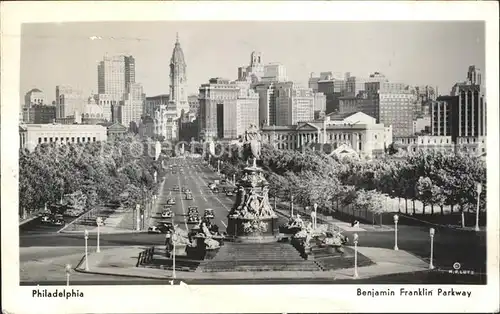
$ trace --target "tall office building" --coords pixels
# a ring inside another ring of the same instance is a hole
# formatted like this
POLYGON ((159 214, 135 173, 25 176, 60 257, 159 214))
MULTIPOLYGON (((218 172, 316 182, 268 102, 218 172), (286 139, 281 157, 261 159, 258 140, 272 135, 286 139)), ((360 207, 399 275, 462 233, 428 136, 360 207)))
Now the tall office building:
POLYGON ((230 82, 229 80, 221 78, 211 78, 207 84, 202 84, 199 89, 199 99, 200 103, 199 114, 199 124, 200 138, 207 140, 209 139, 224 136, 223 132, 224 128, 223 124, 224 120, 224 107, 236 107, 239 89, 235 82, 230 82))
POLYGON ((272 125, 276 125, 276 106, 275 87, 275 83, 269 82, 263 82, 252 85, 254 89, 259 96, 259 124, 257 124, 261 126, 272 125))
POLYGON ((288 80, 287 75, 286 69, 283 64, 277 63, 272 63, 264 64, 262 54, 261 52, 253 51, 250 57, 250 63, 248 66, 238 67, 238 81, 250 81, 254 84, 261 82, 283 82, 288 80))
POLYGON ((124 95, 124 99, 121 103, 121 109, 119 121, 122 124, 127 127, 131 127, 132 129, 136 129, 140 124, 144 106, 145 98, 143 92, 143 86, 139 83, 130 83, 127 88, 128 92, 124 95))
POLYGON ((243 135, 246 129, 252 124, 258 125, 259 121, 259 94, 252 89, 249 81, 230 81, 226 79, 216 78, 212 78, 208 84, 201 85, 199 98, 200 102, 200 113, 198 118, 200 127, 200 137, 204 139, 214 138, 235 139, 243 135))
POLYGON ((136 59, 131 56, 125 56, 125 79, 126 89, 128 89, 129 85, 135 83, 135 60, 136 59))
POLYGON ((67 117, 75 114, 75 112, 82 113, 85 103, 85 99, 81 90, 67 85, 57 85, 56 88, 56 119, 63 119, 67 117))
POLYGON ((480 70, 474 66, 470 66, 467 75, 467 80, 464 82, 455 84, 452 89, 451 96, 455 96, 458 97, 458 122, 457 126, 458 128, 457 137, 469 137, 486 136, 486 109, 487 111, 486 101, 484 95, 484 90, 482 87, 482 79, 480 70))
POLYGON ((276 102, 276 118, 277 122, 276 125, 284 126, 289 125, 295 125, 301 122, 312 121, 314 118, 314 97, 312 89, 298 86, 292 82, 285 82, 283 83, 277 83, 275 92, 276 102))
POLYGON ((182 112, 186 113, 189 111, 189 107, 187 91, 187 72, 186 74, 187 66, 185 60, 183 51, 180 44, 178 34, 176 40, 172 54, 170 62, 170 101, 172 104, 171 106, 175 108, 177 112, 178 117, 182 116, 182 112))

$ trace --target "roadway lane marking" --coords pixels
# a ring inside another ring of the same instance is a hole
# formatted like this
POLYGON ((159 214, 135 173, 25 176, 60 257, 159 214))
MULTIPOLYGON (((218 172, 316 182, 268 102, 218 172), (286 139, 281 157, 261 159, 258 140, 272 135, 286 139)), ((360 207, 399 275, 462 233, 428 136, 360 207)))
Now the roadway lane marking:
POLYGON ((227 211, 231 211, 230 210, 224 203, 222 203, 218 197, 214 195, 211 196, 218 201, 227 211))
MULTIPOLYGON (((183 214, 184 218, 184 222, 186 230, 187 231, 189 231, 187 224, 186 215, 184 207, 182 195, 178 198, 180 198, 180 201, 183 214)), ((181 187, 181 185, 180 174, 178 174, 178 183, 180 189, 181 187)))
POLYGON ((224 221, 221 220, 221 223, 225 226, 223 227, 227 228, 226 222, 225 224, 224 221))

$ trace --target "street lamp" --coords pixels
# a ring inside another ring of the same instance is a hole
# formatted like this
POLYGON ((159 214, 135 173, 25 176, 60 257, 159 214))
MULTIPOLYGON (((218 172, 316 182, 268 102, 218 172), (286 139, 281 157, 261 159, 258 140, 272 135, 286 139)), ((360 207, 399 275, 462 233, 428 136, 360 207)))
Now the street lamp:
POLYGON ((221 161, 219 160, 217 160, 217 171, 219 175, 220 173, 220 165, 221 161))
POLYGON ((481 183, 477 183, 477 204, 476 215, 476 219, 475 232, 480 231, 479 224, 479 220, 480 202, 480 197, 482 190, 482 185, 481 183))
POLYGON ((97 245, 96 252, 99 253, 100 251, 100 226, 102 225, 102 221, 103 222, 101 217, 99 217, 96 219, 97 229, 97 245))
POLYGON ((139 231, 140 229, 140 220, 141 222, 140 214, 141 216, 140 211, 140 207, 142 207, 138 204, 136 204, 136 210, 137 214, 136 219, 136 231, 139 231))
POLYGON ((360 276, 358 275, 357 258, 357 246, 359 237, 357 233, 355 233, 354 236, 354 271, 354 276, 353 274, 354 279, 356 279, 360 276))
POLYGON ((177 233, 176 235, 175 230, 174 228, 174 232, 172 236, 173 250, 173 254, 172 259, 173 257, 172 270, 172 275, 173 279, 176 279, 176 249, 177 233))
POLYGON ((71 266, 70 264, 66 264, 65 268, 66 274, 66 285, 69 286, 69 281, 71 270, 71 266))
POLYGON ((313 225, 316 230, 317 227, 317 212, 318 204, 316 203, 315 202, 313 206, 314 208, 313 224, 313 225))
POLYGON ((294 197, 295 196, 291 195, 291 216, 293 219, 293 206, 294 204, 293 203, 294 197))
POLYGON ((431 241, 431 247, 430 256, 429 269, 434 269, 433 260, 433 249, 434 251, 433 244, 435 232, 435 230, 434 228, 430 228, 429 232, 431 241))
POLYGON ((87 271, 89 270, 88 259, 88 239, 89 235, 88 230, 85 229, 84 233, 85 245, 85 270, 87 271))
POLYGON ((395 251, 399 250, 398 245, 398 237, 397 239, 398 233, 398 229, 397 229, 399 217, 397 214, 393 216, 395 227, 395 240, 394 249, 395 251))
POLYGON ((234 173, 233 175, 233 182, 234 186, 236 183, 235 178, 236 180, 236 176, 234 173))

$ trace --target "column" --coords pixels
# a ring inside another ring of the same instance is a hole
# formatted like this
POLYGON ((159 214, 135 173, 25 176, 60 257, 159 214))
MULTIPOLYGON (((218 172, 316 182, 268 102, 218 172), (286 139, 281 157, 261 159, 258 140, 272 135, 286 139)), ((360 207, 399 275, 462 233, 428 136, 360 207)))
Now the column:
POLYGON ((475 109, 476 111, 475 107, 476 101, 475 97, 475 93, 473 91, 472 94, 471 100, 472 100, 470 106, 471 104, 471 134, 469 135, 473 136, 477 136, 477 134, 475 132, 474 127, 475 123, 474 125, 475 109))

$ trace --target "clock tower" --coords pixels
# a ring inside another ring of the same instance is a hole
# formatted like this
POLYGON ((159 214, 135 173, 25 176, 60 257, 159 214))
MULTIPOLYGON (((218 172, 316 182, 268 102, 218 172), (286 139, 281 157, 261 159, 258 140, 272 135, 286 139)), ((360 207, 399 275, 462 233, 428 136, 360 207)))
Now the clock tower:
POLYGON ((186 65, 183 52, 179 41, 179 37, 177 33, 175 44, 170 62, 170 90, 169 107, 176 110, 178 118, 182 115, 182 112, 187 113, 189 110, 189 106, 187 94, 187 86, 186 65))

